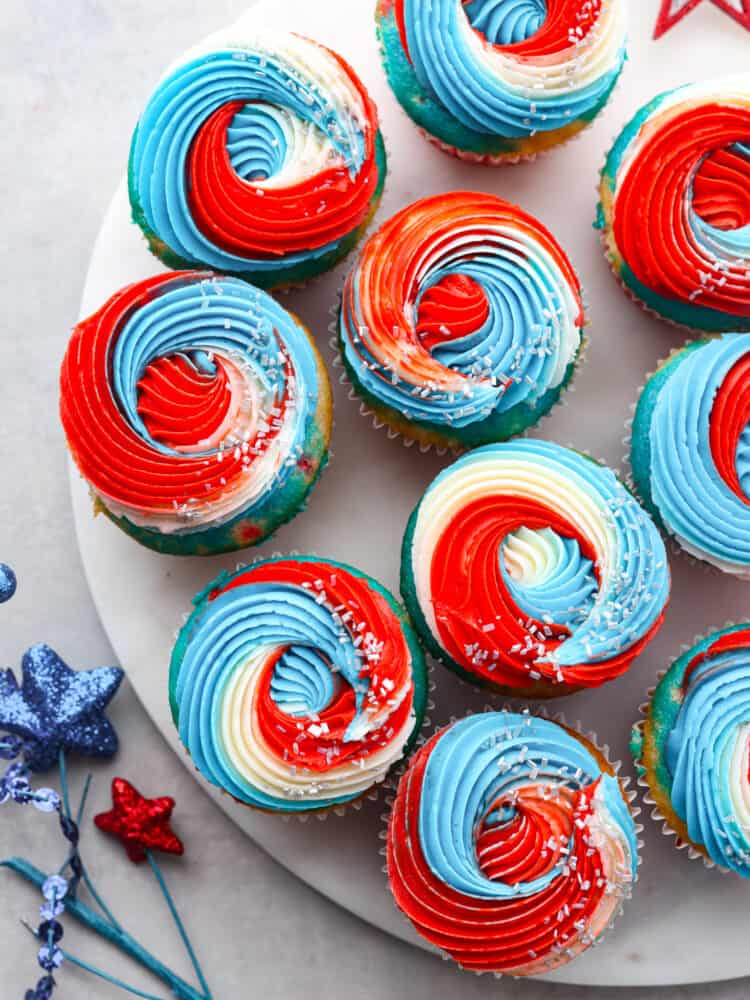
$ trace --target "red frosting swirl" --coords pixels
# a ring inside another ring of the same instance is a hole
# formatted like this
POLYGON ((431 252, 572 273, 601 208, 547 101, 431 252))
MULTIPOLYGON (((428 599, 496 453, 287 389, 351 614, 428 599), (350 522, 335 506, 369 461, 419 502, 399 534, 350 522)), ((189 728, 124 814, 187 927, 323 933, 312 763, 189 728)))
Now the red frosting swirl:
POLYGON ((552 870, 563 858, 574 859, 542 890, 505 899, 489 899, 469 895, 441 881, 428 866, 421 844, 419 820, 422 797, 432 794, 423 779, 432 750, 449 730, 439 732, 413 757, 408 770, 400 782, 390 819, 387 840, 388 877, 395 901, 423 937, 448 954, 465 969, 526 975, 554 967, 570 960, 565 947, 586 940, 585 930, 591 928, 591 941, 597 933, 590 926, 608 887, 599 853, 592 845, 588 824, 598 780, 577 792, 561 784, 552 795, 531 784, 518 790, 513 821, 487 829, 481 821, 474 841, 478 863, 487 878, 513 884, 527 882, 552 870))
POLYGON ((660 295, 741 317, 750 317, 750 271, 746 262, 728 257, 717 266, 717 255, 703 245, 691 222, 691 195, 695 214, 721 229, 735 228, 749 217, 748 175, 750 170, 747 160, 730 147, 750 140, 750 111, 743 105, 710 101, 700 104, 688 102, 684 110, 655 115, 642 126, 642 141, 616 186, 612 227, 617 250, 640 283, 660 295))
MULTIPOLYGON (((601 11, 602 0, 546 0, 546 15, 538 30, 521 41, 505 45, 491 44, 492 48, 521 61, 542 59, 572 50, 584 40, 596 24, 601 11), (574 32, 574 40, 570 39, 574 32)), ((392 0, 404 52, 409 56, 405 14, 405 0, 392 0)), ((476 34, 486 43, 485 36, 474 28, 476 34)), ((389 8, 389 0, 382 5, 386 12, 389 8)), ((467 6, 472 0, 461 0, 462 5, 467 6)))
POLYGON ((186 164, 188 201, 195 224, 204 235, 224 251, 246 258, 265 259, 317 248, 339 241, 361 225, 368 216, 379 179, 375 142, 378 130, 378 116, 376 106, 351 66, 333 51, 320 46, 337 62, 359 95, 365 112, 363 125, 364 157, 361 168, 352 175, 342 160, 295 184, 282 187, 259 185, 239 176, 232 165, 227 145, 227 132, 235 115, 243 108, 245 101, 233 101, 219 108, 200 126, 191 145, 186 164))
MULTIPOLYGON (((254 706, 255 718, 265 746, 278 760, 322 774, 349 761, 368 758, 390 743, 394 734, 402 733, 413 710, 414 690, 412 679, 413 659, 399 618, 384 596, 371 586, 366 577, 356 575, 345 568, 325 561, 291 559, 264 561, 235 576, 210 594, 211 601, 224 594, 251 584, 286 585, 304 590, 339 615, 341 624, 361 653, 360 679, 366 692, 360 711, 375 718, 382 717, 383 723, 357 739, 347 739, 347 730, 357 711, 355 692, 351 685, 340 681, 333 698, 314 720, 315 735, 309 733, 310 720, 290 715, 277 705, 271 693, 271 684, 276 664, 288 647, 278 647, 264 666, 254 706)), ((310 645, 315 647, 315 633, 311 630, 310 645)))

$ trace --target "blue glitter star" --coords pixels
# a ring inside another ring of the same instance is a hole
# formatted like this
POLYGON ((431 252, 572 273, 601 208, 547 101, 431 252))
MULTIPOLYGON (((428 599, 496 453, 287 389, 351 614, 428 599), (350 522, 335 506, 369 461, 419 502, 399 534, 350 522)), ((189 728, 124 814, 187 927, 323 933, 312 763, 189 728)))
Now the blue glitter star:
POLYGON ((22 659, 22 681, 20 688, 12 670, 0 671, 0 729, 20 736, 24 741, 25 762, 34 771, 44 771, 54 766, 62 749, 90 756, 105 757, 112 756, 118 748, 117 734, 104 713, 105 708, 116 692, 124 675, 120 668, 106 667, 85 671, 73 671, 47 644, 38 644, 27 650, 22 659))

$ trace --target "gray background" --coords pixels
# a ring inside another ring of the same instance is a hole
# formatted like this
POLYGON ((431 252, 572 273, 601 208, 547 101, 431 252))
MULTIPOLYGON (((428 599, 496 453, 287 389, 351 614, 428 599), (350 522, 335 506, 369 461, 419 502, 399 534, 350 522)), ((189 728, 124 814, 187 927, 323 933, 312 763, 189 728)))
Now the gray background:
MULTIPOLYGON (((161 68, 185 46, 242 13, 247 0, 119 0, 3 0, 0 70, 3 127, 0 154, 0 274, 2 278, 0 408, 0 558, 15 567, 21 583, 12 605, 0 609, 0 663, 15 666, 27 645, 44 639, 79 669, 115 661, 88 594, 74 538, 63 442, 56 415, 56 374, 69 329, 75 321, 88 255, 102 216, 126 162, 130 133, 144 99, 161 68)), ((600 997, 608 991, 474 978, 385 936, 321 898, 254 847, 203 794, 154 729, 126 684, 110 711, 124 743, 116 764, 96 766, 91 810, 107 808, 109 779, 120 772, 153 794, 173 794, 178 803, 175 825, 188 846, 186 858, 163 867, 202 957, 216 1000, 326 995, 334 1000, 502 997, 559 1000, 600 997), (234 886, 233 872, 252 867, 250 895, 234 886)), ((175 968, 188 975, 186 963, 149 871, 129 865, 117 847, 86 823, 83 850, 89 866, 120 918, 175 968)), ((39 897, 13 876, 0 871, 0 1000, 20 998, 37 977, 34 943, 18 921, 22 915, 33 921, 39 897)), ((21 852, 47 870, 61 863, 62 843, 53 820, 7 804, 0 819, 0 856, 21 852)), ((165 992, 139 971, 68 921, 65 943, 70 950, 155 993, 165 992)), ((746 998, 750 985, 744 981, 691 988, 617 991, 617 999, 746 998)), ((70 967, 60 972, 59 998, 116 997, 124 994, 70 967)))

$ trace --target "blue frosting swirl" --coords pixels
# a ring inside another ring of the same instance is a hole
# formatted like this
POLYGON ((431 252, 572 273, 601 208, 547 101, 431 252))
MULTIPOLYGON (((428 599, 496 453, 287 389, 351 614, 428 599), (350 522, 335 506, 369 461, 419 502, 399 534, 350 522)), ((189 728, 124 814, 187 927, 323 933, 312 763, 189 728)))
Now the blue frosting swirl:
POLYGON ((679 708, 668 732, 663 751, 665 764, 671 779, 670 799, 675 812, 685 822, 691 842, 704 846, 714 863, 750 878, 750 789, 748 781, 748 738, 750 734, 750 636, 745 647, 713 652, 711 648, 719 638, 740 631, 748 632, 748 626, 740 626, 713 635, 680 658, 675 674, 665 680, 682 684, 683 691, 679 708), (683 679, 688 668, 687 684, 683 679))
POLYGON ((417 643, 392 596, 369 577, 339 563, 304 556, 266 560, 233 575, 223 574, 195 598, 195 610, 182 629, 173 652, 169 684, 172 715, 181 740, 202 775, 240 801, 268 811, 301 812, 343 804, 359 797, 404 755, 416 732, 424 709, 424 663, 417 643))
POLYGON ((539 621, 551 621, 572 630, 582 624, 591 612, 596 596, 598 585, 591 560, 584 557, 576 539, 563 537, 548 529, 541 529, 536 535, 543 538, 545 547, 548 551, 547 564, 541 573, 536 574, 532 582, 514 580, 509 573, 504 555, 508 545, 508 537, 503 544, 498 558, 505 584, 515 603, 526 616, 539 621))
MULTIPOLYGON (((711 447, 712 410, 716 396, 732 367, 750 351, 747 334, 725 334, 717 338, 693 344, 675 355, 648 383, 639 401, 633 425, 632 463, 635 481, 640 493, 666 530, 691 554, 710 561, 731 572, 744 573, 750 568, 750 504, 737 495, 723 479, 716 466, 711 447)), ((750 425, 742 432, 736 453, 736 469, 743 489, 750 501, 750 425)))
POLYGON ((275 51, 273 38, 258 37, 257 42, 234 44, 228 36, 226 43, 176 66, 156 87, 141 116, 131 144, 129 175, 130 194, 136 220, 170 249, 181 266, 207 265, 216 270, 251 275, 266 286, 276 276, 286 279, 296 266, 323 260, 349 244, 351 234, 310 249, 242 255, 222 247, 195 223, 188 199, 190 188, 187 167, 191 146, 202 125, 215 112, 229 103, 243 102, 228 129, 227 150, 233 168, 242 179, 253 182, 268 179, 280 172, 290 154, 288 129, 282 126, 279 111, 300 134, 316 134, 316 143, 327 143, 353 178, 360 172, 367 153, 362 108, 354 104, 349 108, 338 73, 352 86, 343 69, 315 43, 287 35, 297 47, 308 47, 307 63, 299 52, 275 51), (314 53, 320 52, 325 65, 317 66, 314 53))
MULTIPOLYGON (((419 85, 462 125, 475 132, 512 138, 519 138, 563 128, 578 119, 586 119, 596 113, 610 92, 621 70, 625 57, 624 36, 617 42, 603 42, 613 49, 599 60, 597 72, 569 74, 570 86, 545 88, 543 76, 538 77, 539 88, 533 88, 534 77, 518 80, 535 60, 519 60, 516 70, 503 73, 482 48, 471 43, 471 31, 467 29, 467 21, 493 45, 507 45, 520 42, 536 32, 546 20, 546 3, 527 0, 475 0, 467 6, 456 0, 435 0, 428 6, 421 0, 403 0, 403 13, 409 57, 419 85)), ((577 25, 569 25, 561 37, 560 53, 571 47, 570 34, 577 25)), ((562 69, 547 58, 547 68, 562 69)))
POLYGON ((455 192, 417 201, 390 219, 367 241, 345 284, 338 327, 343 362, 358 391, 387 419, 404 420, 444 439, 455 439, 470 445, 505 439, 533 424, 554 405, 571 377, 581 348, 584 318, 578 279, 563 251, 537 221, 500 198, 467 192, 455 192), (442 322, 443 339, 424 342, 420 325, 424 314, 442 322), (418 271, 412 267, 415 252, 426 262, 418 271), (393 262, 388 268, 380 267, 383 253, 393 262), (463 281, 467 292, 455 291, 463 281))
POLYGON ((602 800, 611 826, 626 848, 632 879, 637 861, 637 840, 634 822, 615 777, 605 773, 587 747, 555 723, 527 715, 505 712, 494 712, 463 718, 442 732, 432 748, 425 768, 418 826, 422 852, 433 873, 449 887, 478 899, 511 899, 539 893, 566 872, 570 863, 567 853, 543 875, 528 882, 512 883, 490 878, 481 870, 476 852, 476 829, 491 807, 500 800, 510 803, 510 811, 494 817, 496 822, 507 822, 512 816, 513 796, 529 785, 550 789, 565 787, 577 792, 599 780, 602 800))

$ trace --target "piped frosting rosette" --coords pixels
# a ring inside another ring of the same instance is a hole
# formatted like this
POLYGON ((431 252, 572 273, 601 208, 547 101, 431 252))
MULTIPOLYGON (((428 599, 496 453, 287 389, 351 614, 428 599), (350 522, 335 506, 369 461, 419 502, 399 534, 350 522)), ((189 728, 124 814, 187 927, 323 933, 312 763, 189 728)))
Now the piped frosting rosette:
POLYGON ((402 107, 424 132, 450 153, 487 162, 505 162, 527 157, 574 136, 596 116, 608 99, 624 64, 626 33, 624 0, 434 0, 429 5, 420 0, 378 0, 376 15, 383 59, 389 82, 402 107))
POLYGON ((239 26, 216 34, 189 52, 168 70, 149 99, 132 140, 128 187, 134 216, 155 252, 169 267, 190 268, 198 264, 248 278, 263 288, 297 284, 330 268, 353 247, 363 233, 379 199, 385 178, 386 162, 376 108, 354 70, 336 53, 306 38, 287 33, 239 26))
POLYGON ((489 194, 454 192, 421 199, 396 214, 367 240, 348 276, 343 291, 338 330, 340 353, 350 380, 367 405, 393 428, 422 442, 455 447, 506 439, 536 422, 556 402, 573 373, 581 347, 584 318, 579 281, 563 249, 537 220, 510 203, 489 194))
POLYGON ((96 498, 98 508, 140 542, 158 551, 176 554, 208 554, 258 543, 299 510, 326 460, 332 420, 330 387, 326 370, 305 327, 264 292, 240 280, 195 272, 177 275, 164 274, 124 287, 74 330, 62 365, 60 414, 72 457, 96 498))
POLYGON ((750 340, 746 334, 725 334, 716 338, 692 342, 669 358, 646 383, 636 407, 631 440, 631 463, 634 481, 639 494, 660 525, 686 552, 727 572, 750 580, 750 340))
POLYGON ((390 819, 387 838, 387 871, 395 901, 420 934, 466 969, 526 976, 548 971, 577 957, 600 937, 632 890, 637 868, 637 831, 625 794, 604 754, 583 736, 549 720, 503 711, 470 716, 442 729, 416 754, 400 782, 390 819))
POLYGON ((750 74, 745 74, 684 86, 659 96, 642 108, 624 129, 608 155, 601 177, 599 220, 612 269, 625 288, 644 305, 674 323, 711 332, 750 330, 750 74))
POLYGON ((750 789, 749 766, 750 724, 750 625, 742 624, 713 633, 682 654, 659 681, 647 705, 645 719, 634 728, 632 747, 642 780, 650 790, 648 801, 656 805, 654 816, 666 822, 665 832, 672 831, 678 839, 678 846, 689 845, 691 856, 699 856, 709 865, 731 870, 746 878, 750 877, 750 789))
POLYGON ((195 599, 195 609, 179 634, 172 657, 169 688, 173 718, 183 743, 203 776, 242 802, 270 812, 301 813, 345 805, 367 793, 408 751, 422 722, 426 698, 426 671, 420 647, 402 608, 378 582, 351 567, 309 555, 265 560, 231 575, 223 574, 195 599))
POLYGON ((546 441, 520 440, 476 449, 449 466, 431 483, 409 520, 402 548, 402 594, 422 639, 433 654, 466 679, 523 696, 542 697, 567 694, 573 689, 598 686, 621 675, 660 628, 669 596, 670 576, 664 545, 655 524, 611 470, 574 451, 546 441))

